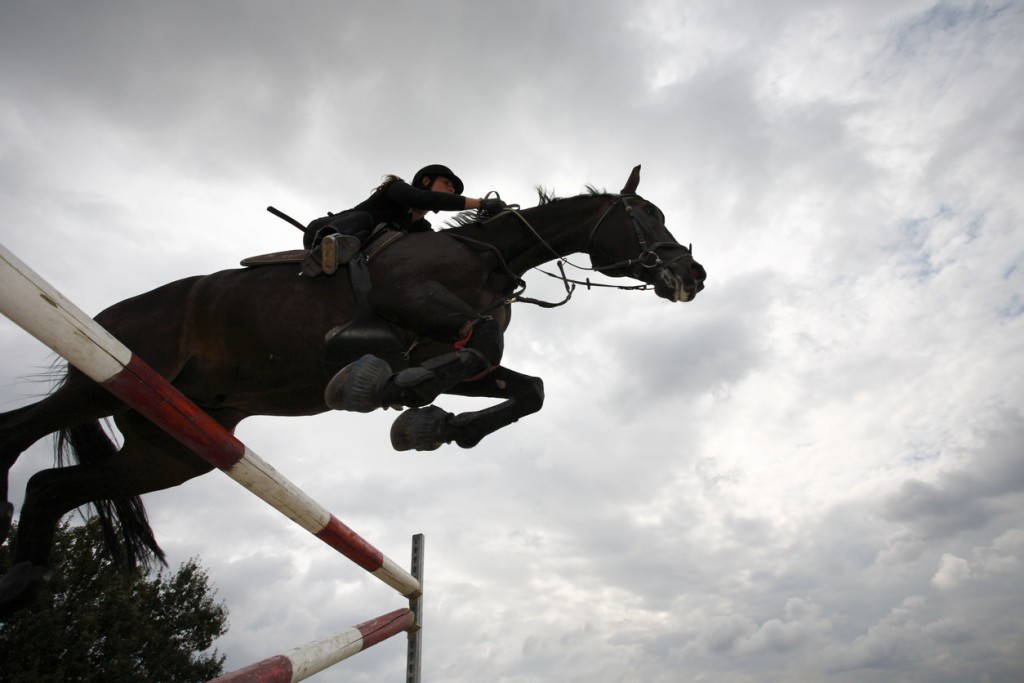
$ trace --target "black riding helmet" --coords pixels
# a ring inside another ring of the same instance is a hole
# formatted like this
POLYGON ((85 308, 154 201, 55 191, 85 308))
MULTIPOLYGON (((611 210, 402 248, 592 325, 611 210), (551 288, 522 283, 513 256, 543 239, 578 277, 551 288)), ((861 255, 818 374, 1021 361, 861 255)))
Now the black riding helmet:
POLYGON ((415 175, 412 183, 413 187, 422 189, 421 181, 425 178, 444 177, 451 181, 454 187, 456 194, 460 195, 463 193, 464 185, 460 178, 457 176, 446 166, 438 164, 433 164, 420 169, 415 175))

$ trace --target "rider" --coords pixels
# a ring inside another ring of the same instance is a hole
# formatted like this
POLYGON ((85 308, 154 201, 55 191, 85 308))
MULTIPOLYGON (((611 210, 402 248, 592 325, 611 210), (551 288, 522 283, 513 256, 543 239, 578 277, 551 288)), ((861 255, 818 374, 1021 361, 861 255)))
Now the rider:
MULTIPOLYGON (((399 285, 384 280, 375 284, 377 310, 385 309, 393 319, 402 320, 407 327, 438 341, 454 342, 454 350, 428 361, 421 366, 394 373, 386 361, 367 355, 338 372, 326 388, 325 399, 331 408, 366 411, 392 404, 420 406, 459 381, 486 373, 500 362, 503 348, 502 331, 497 321, 476 311, 438 282, 424 281, 415 289, 389 290, 399 285)), ((477 209, 483 213, 497 213, 507 206, 498 198, 472 198, 462 196, 463 182, 446 166, 435 164, 419 169, 410 185, 392 174, 364 201, 346 212, 314 220, 306 229, 307 239, 322 240, 324 245, 337 246, 337 263, 345 263, 358 253, 368 236, 383 223, 385 228, 413 232, 432 231, 425 215, 430 211, 477 209)))
POLYGON ((329 235, 338 235, 332 239, 337 249, 336 263, 345 264, 360 251, 366 240, 378 226, 408 232, 432 231, 431 224, 424 217, 430 211, 460 211, 468 209, 477 209, 485 213, 495 213, 506 206, 499 198, 474 198, 461 196, 465 185, 446 165, 432 164, 417 171, 411 184, 394 175, 388 175, 367 199, 350 209, 337 214, 330 214, 312 221, 306 228, 305 247, 313 248, 329 235))

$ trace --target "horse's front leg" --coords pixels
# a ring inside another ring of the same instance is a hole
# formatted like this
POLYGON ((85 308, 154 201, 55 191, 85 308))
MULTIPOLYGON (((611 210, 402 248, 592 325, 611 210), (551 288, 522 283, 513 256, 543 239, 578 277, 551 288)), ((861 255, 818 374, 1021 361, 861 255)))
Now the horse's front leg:
MULTIPOLYGON (((386 361, 372 354, 366 355, 345 367, 330 380, 325 391, 325 403, 333 409, 368 412, 387 406, 419 407, 431 404, 436 397, 467 381, 484 376, 500 365, 503 349, 503 334, 500 324, 490 317, 482 317, 474 313, 465 317, 463 323, 448 335, 454 340, 453 351, 431 357, 416 366, 395 373, 386 361)), ((444 335, 438 334, 433 339, 443 339, 444 335)))
POLYGON ((474 397, 506 398, 503 402, 485 409, 454 415, 434 405, 406 410, 393 424, 391 432, 392 445, 397 450, 434 450, 444 443, 455 443, 464 448, 471 448, 486 436, 517 421, 522 417, 540 411, 544 400, 543 381, 539 378, 522 374, 500 366, 485 377, 450 388, 446 393, 474 397))

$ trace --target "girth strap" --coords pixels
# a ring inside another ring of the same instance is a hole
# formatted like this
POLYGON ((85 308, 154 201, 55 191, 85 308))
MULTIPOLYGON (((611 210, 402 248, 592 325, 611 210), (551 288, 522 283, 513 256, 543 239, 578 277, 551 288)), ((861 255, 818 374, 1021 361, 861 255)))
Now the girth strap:
POLYGON ((368 353, 378 355, 404 350, 404 345, 392 328, 374 311, 368 300, 368 295, 372 286, 368 265, 363 259, 352 259, 347 267, 356 308, 352 319, 349 323, 332 328, 326 335, 324 356, 328 372, 335 371, 352 359, 368 353))

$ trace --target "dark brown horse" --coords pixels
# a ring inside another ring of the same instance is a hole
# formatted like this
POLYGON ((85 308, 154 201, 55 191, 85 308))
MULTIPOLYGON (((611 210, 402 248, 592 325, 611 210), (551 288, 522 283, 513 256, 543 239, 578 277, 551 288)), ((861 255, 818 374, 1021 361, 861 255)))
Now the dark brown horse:
MULTIPOLYGON (((523 273, 540 264, 575 253, 588 253, 594 269, 612 277, 629 277, 649 284, 657 295, 670 301, 691 301, 703 287, 705 271, 667 230, 661 210, 635 193, 640 178, 637 166, 619 195, 592 193, 557 200, 435 233, 408 234, 373 256, 368 269, 373 282, 369 303, 386 324, 369 325, 347 276, 300 278, 295 263, 230 270, 173 282, 105 309, 95 320, 230 431, 249 415, 313 416, 334 407, 364 411, 387 406, 413 406, 396 420, 391 437, 395 448, 427 450, 452 442, 468 449, 493 432, 541 409, 543 398, 542 380, 500 366, 503 336, 523 273), (480 411, 452 415, 431 404, 440 393, 503 399, 480 411), (354 321, 359 323, 327 342, 325 338, 354 321)), ((23 606, 45 576, 54 529, 64 513, 92 503, 107 529, 112 552, 126 565, 162 557, 137 496, 178 485, 213 468, 76 369, 70 366, 61 387, 42 401, 0 415, 0 541, 6 538, 14 508, 7 501, 8 471, 22 452, 46 434, 59 433, 58 443, 78 464, 40 471, 29 479, 15 543, 14 567, 0 582, 0 615, 23 606), (124 439, 118 450, 102 429, 101 418, 112 417, 124 439)))

